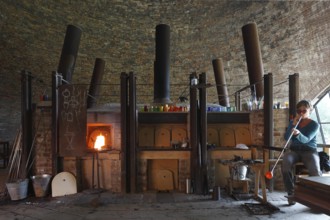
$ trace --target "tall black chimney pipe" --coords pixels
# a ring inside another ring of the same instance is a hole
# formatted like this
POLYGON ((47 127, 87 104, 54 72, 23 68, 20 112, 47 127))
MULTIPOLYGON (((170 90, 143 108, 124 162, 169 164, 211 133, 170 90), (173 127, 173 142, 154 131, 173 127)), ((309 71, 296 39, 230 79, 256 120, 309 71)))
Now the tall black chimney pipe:
POLYGON ((104 72, 105 62, 104 60, 100 58, 96 58, 94 68, 92 77, 89 90, 89 95, 87 99, 87 108, 89 108, 93 107, 96 103, 96 98, 99 94, 100 88, 100 84, 102 80, 104 72))
POLYGON ((154 103, 160 103, 162 104, 167 103, 171 103, 170 96, 170 83, 169 79, 170 73, 170 27, 165 24, 160 24, 156 26, 156 59, 154 63, 154 103))
POLYGON ((228 93, 227 88, 226 81, 224 73, 223 65, 222 60, 223 59, 220 58, 212 60, 213 67, 215 76, 215 80, 217 85, 217 89, 219 104, 223 106, 229 107, 230 106, 228 93))
POLYGON ((256 94, 256 98, 261 98, 264 94, 263 85, 263 81, 262 81, 264 73, 260 47, 258 34, 257 27, 256 23, 250 23, 243 26, 242 29, 243 38, 247 64, 250 84, 251 85, 255 85, 255 87, 253 86, 251 88, 252 95, 256 94))
POLYGON ((82 33, 81 29, 77 27, 72 25, 68 25, 67 28, 65 37, 62 49, 62 51, 58 68, 58 73, 62 73, 63 79, 71 83, 72 81, 72 76, 74 69, 77 55, 80 42, 81 34, 82 33))

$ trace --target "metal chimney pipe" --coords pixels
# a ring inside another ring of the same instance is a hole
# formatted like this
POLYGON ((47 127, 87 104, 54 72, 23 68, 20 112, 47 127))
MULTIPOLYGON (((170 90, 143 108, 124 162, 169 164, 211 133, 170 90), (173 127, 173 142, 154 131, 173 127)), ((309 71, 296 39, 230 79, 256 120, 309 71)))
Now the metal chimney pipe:
POLYGON ((252 96, 255 93, 258 99, 262 97, 264 93, 263 88, 263 83, 262 79, 264 74, 260 47, 259 44, 259 39, 258 34, 257 27, 256 23, 250 23, 243 26, 242 29, 243 38, 247 64, 249 77, 250 85, 256 85, 251 87, 252 96))
POLYGON ((63 75, 63 79, 71 83, 77 55, 80 42, 81 34, 82 33, 81 29, 77 27, 72 25, 68 25, 67 28, 61 55, 58 68, 58 72, 62 74, 63 75))
POLYGON ((100 86, 103 76, 104 72, 105 62, 104 60, 100 58, 96 58, 94 68, 92 77, 89 90, 89 95, 87 99, 87 108, 91 108, 91 107, 95 106, 96 102, 96 98, 99 94, 100 90, 100 86))
POLYGON ((300 97, 299 82, 299 73, 295 73, 291 75, 289 75, 289 113, 289 118, 290 120, 293 119, 296 113, 296 105, 299 101, 300 97))
POLYGON ((221 58, 219 58, 212 60, 212 62, 214 71, 215 79, 217 87, 218 98, 219 102, 220 105, 228 107, 230 106, 228 92, 226 84, 226 81, 224 73, 223 63, 221 58))
POLYGON ((170 96, 170 82, 169 78, 170 72, 170 27, 165 24, 160 24, 156 26, 156 59, 154 63, 154 103, 171 103, 170 96))

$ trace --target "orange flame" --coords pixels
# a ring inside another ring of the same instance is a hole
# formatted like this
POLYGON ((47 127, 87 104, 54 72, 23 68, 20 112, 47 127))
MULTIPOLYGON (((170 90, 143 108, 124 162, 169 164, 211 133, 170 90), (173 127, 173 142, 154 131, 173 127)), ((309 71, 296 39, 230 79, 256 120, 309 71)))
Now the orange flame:
POLYGON ((102 150, 101 149, 105 144, 105 137, 101 134, 99 135, 98 135, 94 144, 94 148, 98 150, 102 150))

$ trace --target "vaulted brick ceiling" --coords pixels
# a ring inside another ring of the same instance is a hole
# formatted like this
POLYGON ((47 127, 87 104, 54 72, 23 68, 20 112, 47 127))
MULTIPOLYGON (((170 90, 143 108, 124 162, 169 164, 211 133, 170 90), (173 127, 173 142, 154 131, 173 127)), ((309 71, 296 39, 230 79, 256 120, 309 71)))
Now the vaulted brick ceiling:
MULTIPOLYGON (((250 22, 257 23, 265 75, 273 72, 274 83, 287 82, 274 87, 274 98, 283 102, 288 98, 288 74, 300 73, 301 98, 312 99, 330 83, 330 52, 329 48, 330 38, 330 1, 224 1, 212 0, 200 1, 196 0, 188 1, 100 1, 56 1, 0 1, 1 12, 0 51, 1 76, 0 97, 0 138, 6 139, 14 132, 20 122, 20 72, 24 69, 28 70, 40 80, 33 81, 34 100, 36 101, 43 92, 50 94, 51 72, 57 69, 67 25, 72 24, 80 27, 83 31, 72 82, 89 85, 96 57, 105 59, 105 73, 103 80, 105 85, 101 89, 102 98, 101 103, 118 102, 120 72, 134 71, 137 75, 138 91, 138 103, 152 101, 153 66, 155 58, 155 27, 162 22, 171 26, 171 62, 170 67, 171 97, 179 97, 185 90, 188 83, 189 74, 195 71, 199 73, 206 72, 210 83, 214 83, 212 59, 222 58, 231 102, 234 101, 233 93, 248 84, 248 76, 241 30, 242 26, 250 22)), ((216 90, 214 86, 208 90, 208 102, 217 102, 216 90)))

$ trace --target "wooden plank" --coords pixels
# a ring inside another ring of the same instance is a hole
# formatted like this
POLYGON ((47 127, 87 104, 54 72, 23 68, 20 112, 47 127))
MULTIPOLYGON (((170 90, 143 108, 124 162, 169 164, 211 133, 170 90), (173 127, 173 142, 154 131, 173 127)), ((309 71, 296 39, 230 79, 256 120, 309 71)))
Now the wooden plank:
POLYGON ((59 89, 59 108, 58 112, 59 116, 58 126, 59 128, 58 132, 59 140, 59 156, 84 156, 87 150, 86 141, 87 112, 86 109, 86 90, 84 86, 68 85, 62 85, 59 89))
POLYGON ((244 123, 248 124, 250 123, 249 112, 209 112, 207 115, 207 120, 208 124, 227 123, 232 123, 230 124, 237 123, 244 123))
POLYGON ((161 151, 153 150, 151 151, 142 151, 138 152, 138 158, 141 159, 188 159, 186 160, 190 159, 190 151, 181 151, 177 150, 167 151, 161 151))
POLYGON ((299 183, 296 188, 294 195, 292 199, 296 201, 313 209, 319 210, 320 211, 328 215, 330 215, 330 208, 329 191, 319 190, 318 188, 312 187, 307 187, 299 183))
POLYGON ((188 113, 189 112, 139 112, 138 117, 138 121, 140 124, 166 123, 176 123, 183 124, 187 123, 188 113))
POLYGON ((225 148, 227 149, 217 149, 209 150, 210 158, 211 159, 220 159, 229 160, 234 159, 234 156, 240 156, 244 158, 242 159, 251 159, 251 157, 252 153, 250 149, 244 150, 246 149, 229 148, 225 148))
POLYGON ((330 192, 330 176, 308 176, 306 177, 300 177, 298 181, 299 181, 298 185, 305 185, 310 187, 314 187, 320 189, 330 192))

